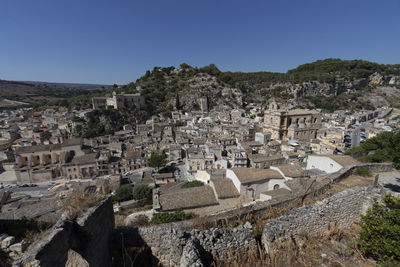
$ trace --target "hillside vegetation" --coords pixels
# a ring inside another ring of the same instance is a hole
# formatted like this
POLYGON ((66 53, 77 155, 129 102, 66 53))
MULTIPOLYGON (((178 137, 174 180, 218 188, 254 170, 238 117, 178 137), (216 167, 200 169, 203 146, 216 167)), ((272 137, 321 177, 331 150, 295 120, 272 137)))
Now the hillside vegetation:
MULTIPOLYGON (((400 65, 386 65, 360 60, 325 59, 301 65, 285 73, 263 72, 222 72, 213 64, 200 68, 190 66, 184 63, 178 68, 172 67, 154 67, 134 82, 113 89, 118 92, 133 93, 140 93, 146 97, 146 105, 143 109, 148 116, 161 113, 168 117, 172 110, 179 109, 190 111, 199 109, 198 101, 199 97, 207 97, 209 104, 209 109, 223 109, 242 108, 248 103, 252 102, 265 104, 273 97, 285 102, 290 103, 293 108, 319 108, 329 112, 340 109, 349 109, 353 110, 372 109, 400 101, 400 65)), ((109 91, 99 91, 48 104, 79 108, 91 107, 91 96, 110 95, 109 91)))

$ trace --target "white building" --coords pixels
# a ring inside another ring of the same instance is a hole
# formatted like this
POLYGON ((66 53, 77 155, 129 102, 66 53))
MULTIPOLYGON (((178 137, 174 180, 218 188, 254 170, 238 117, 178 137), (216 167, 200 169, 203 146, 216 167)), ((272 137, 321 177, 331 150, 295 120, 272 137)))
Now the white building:
POLYGON ((260 197, 260 193, 271 190, 276 190, 282 188, 289 189, 284 182, 286 180, 277 171, 268 169, 241 168, 226 169, 226 178, 231 179, 234 185, 240 194, 249 197, 253 199, 257 199, 260 197))
POLYGON ((349 165, 358 164, 359 162, 351 157, 350 156, 342 155, 309 155, 307 161, 307 165, 306 169, 308 170, 313 169, 318 169, 323 171, 327 173, 333 173, 338 171, 342 168, 349 165))

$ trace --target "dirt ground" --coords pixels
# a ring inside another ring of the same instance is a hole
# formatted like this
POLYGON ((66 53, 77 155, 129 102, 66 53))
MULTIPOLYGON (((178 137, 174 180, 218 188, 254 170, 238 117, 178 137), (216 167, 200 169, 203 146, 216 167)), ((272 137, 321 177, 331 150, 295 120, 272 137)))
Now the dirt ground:
POLYGON ((372 186, 374 183, 374 178, 375 174, 373 174, 373 175, 369 177, 365 177, 357 175, 352 175, 339 182, 332 185, 330 191, 333 193, 337 193, 352 187, 359 186, 365 187, 366 186, 372 186))

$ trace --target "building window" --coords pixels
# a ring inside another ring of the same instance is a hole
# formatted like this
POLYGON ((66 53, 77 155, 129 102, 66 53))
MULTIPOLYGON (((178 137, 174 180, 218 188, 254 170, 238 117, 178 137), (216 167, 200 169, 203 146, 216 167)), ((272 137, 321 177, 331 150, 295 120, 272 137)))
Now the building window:
POLYGON ((275 184, 273 188, 274 190, 278 190, 280 188, 279 184, 275 184))

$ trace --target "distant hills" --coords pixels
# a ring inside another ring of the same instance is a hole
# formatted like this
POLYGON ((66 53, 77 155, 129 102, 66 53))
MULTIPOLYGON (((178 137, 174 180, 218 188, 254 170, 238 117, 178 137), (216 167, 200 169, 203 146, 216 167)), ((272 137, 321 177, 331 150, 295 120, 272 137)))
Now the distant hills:
POLYGON ((43 105, 52 100, 60 100, 86 94, 95 90, 108 90, 113 86, 107 85, 84 84, 64 83, 41 82, 33 81, 14 81, 0 80, 0 101, 5 99, 29 103, 35 105, 43 105))

